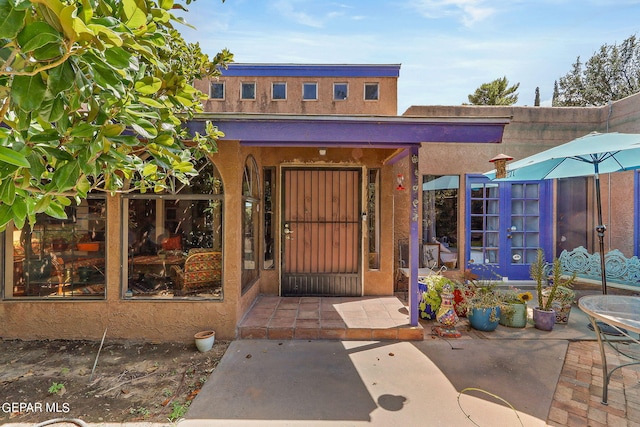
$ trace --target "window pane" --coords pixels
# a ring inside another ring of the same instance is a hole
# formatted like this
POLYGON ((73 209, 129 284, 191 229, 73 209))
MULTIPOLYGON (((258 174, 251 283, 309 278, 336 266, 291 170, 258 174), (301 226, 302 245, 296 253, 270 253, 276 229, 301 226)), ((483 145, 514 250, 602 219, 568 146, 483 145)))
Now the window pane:
MULTIPOLYGON (((425 175, 423 179, 423 243, 440 243, 440 262, 444 264, 449 268, 456 268, 458 256, 457 251, 458 221, 458 209, 459 175, 445 175, 441 176, 425 175)), ((482 229, 482 217, 475 216, 477 229, 482 229)), ((482 203, 475 205, 476 213, 482 213, 482 203)))
POLYGON ((224 99, 224 83, 220 82, 215 82, 217 83, 211 83, 210 94, 210 98, 215 99, 224 99))
POLYGON ((264 192, 264 250, 263 269, 271 269, 275 268, 275 211, 276 206, 275 193, 275 168, 271 167, 263 168, 264 192))
POLYGON ((260 219, 259 210, 259 188, 260 190, 257 165, 253 156, 248 156, 245 164, 243 180, 242 186, 243 190, 242 205, 243 214, 242 243, 242 291, 249 289, 259 276, 258 261, 259 253, 259 223, 260 219))
POLYGON ((376 83, 368 83, 370 84, 365 84, 365 100, 378 100, 379 98, 379 93, 378 84, 376 83))
POLYGON ((255 99, 255 83, 242 83, 241 88, 241 98, 244 99, 255 99))
POLYGON ((282 100, 286 99, 286 83, 273 83, 272 90, 272 96, 274 100, 282 100))
POLYGON ((167 200, 152 198, 150 199, 131 199, 127 200, 129 225, 126 240, 128 251, 127 267, 128 275, 128 296, 139 297, 191 297, 222 298, 222 199, 202 200, 179 199, 167 200))
POLYGON ((304 83, 303 86, 303 99, 308 100, 316 100, 317 98, 317 83, 304 83))
POLYGON ((379 181, 380 169, 370 169, 368 175, 367 198, 367 226, 369 250, 369 269, 380 269, 380 235, 379 212, 379 181))
POLYGON ((12 273, 13 287, 12 297, 38 297, 49 298, 82 297, 105 298, 105 249, 107 244, 106 221, 106 200, 102 198, 92 198, 84 201, 78 206, 70 206, 65 209, 68 219, 60 220, 42 214, 38 215, 33 230, 27 224, 22 230, 13 229, 13 247, 6 252, 13 252, 13 269, 12 273))
POLYGON ((348 85, 345 83, 335 83, 334 86, 334 100, 343 100, 347 99, 347 95, 348 85))
POLYGON ((195 164, 199 173, 187 186, 177 187, 175 192, 169 194, 131 193, 124 198, 124 222, 126 226, 124 233, 123 281, 125 285, 122 294, 127 298, 150 298, 168 300, 180 298, 223 299, 222 281, 223 217, 223 185, 216 167, 205 158, 195 164))

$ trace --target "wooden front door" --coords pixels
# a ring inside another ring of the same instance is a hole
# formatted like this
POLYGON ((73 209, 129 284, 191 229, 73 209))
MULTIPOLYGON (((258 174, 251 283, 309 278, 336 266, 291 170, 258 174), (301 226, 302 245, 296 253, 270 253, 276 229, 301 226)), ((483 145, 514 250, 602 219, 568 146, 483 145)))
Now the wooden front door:
POLYGON ((282 296, 297 295, 352 296, 362 295, 361 276, 361 171, 357 169, 288 169, 283 171, 283 200, 282 241, 283 254, 282 258, 281 292, 282 296))

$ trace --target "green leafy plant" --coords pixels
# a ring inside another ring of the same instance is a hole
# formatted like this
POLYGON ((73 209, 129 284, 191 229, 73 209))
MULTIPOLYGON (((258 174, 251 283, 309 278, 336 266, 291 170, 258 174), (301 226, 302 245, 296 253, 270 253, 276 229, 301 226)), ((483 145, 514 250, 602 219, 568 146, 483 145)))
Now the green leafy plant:
POLYGON ((566 297, 569 293, 566 291, 573 291, 569 288, 575 283, 576 275, 574 272, 570 278, 565 278, 559 258, 554 258, 551 264, 546 262, 543 249, 538 248, 536 261, 530 265, 530 277, 536 281, 536 286, 538 305, 539 309, 545 311, 552 311, 553 303, 557 297, 566 297))
POLYGON ((190 402, 181 403, 177 402, 173 402, 172 407, 172 411, 169 415, 168 419, 170 420, 168 421, 174 422, 184 417, 190 405, 190 402))
POLYGON ((130 408, 130 414, 134 415, 138 415, 144 417, 144 418, 148 417, 151 413, 152 412, 148 409, 144 407, 139 407, 135 408, 130 408))
POLYGON ((65 387, 63 383, 61 383, 53 382, 51 386, 49 387, 48 392, 51 394, 55 394, 60 393, 63 389, 64 391, 65 387))
POLYGON ((202 99, 207 97, 191 85, 193 81, 217 75, 234 57, 225 49, 211 59, 202 52, 198 44, 188 44, 174 26, 185 21, 173 14, 173 9, 186 9, 180 3, 189 4, 192 0, 88 0, 79 1, 41 0, 36 1, 0 0, 2 14, 0 72, 0 232, 12 221, 20 230, 27 222, 34 225, 37 212, 65 220, 65 207, 86 197, 90 191, 122 192, 130 179, 135 190, 157 192, 174 187, 177 182, 187 184, 197 173, 193 163, 217 150, 217 139, 224 135, 211 123, 206 123, 204 131, 191 134, 183 124, 202 110, 202 99))

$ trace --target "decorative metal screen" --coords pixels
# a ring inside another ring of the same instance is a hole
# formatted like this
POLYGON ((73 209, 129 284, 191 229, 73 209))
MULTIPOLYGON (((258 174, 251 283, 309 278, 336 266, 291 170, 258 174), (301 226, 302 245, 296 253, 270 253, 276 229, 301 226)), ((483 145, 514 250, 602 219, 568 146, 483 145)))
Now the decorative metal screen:
POLYGON ((283 177, 283 213, 282 236, 283 240, 282 295, 324 295, 357 296, 361 295, 360 259, 361 247, 361 177, 360 170, 344 169, 285 169, 283 177))

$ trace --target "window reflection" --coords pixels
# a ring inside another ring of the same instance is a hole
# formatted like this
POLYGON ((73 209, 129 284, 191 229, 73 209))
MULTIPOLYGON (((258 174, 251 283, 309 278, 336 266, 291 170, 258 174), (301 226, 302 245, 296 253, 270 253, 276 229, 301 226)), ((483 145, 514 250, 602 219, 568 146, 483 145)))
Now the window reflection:
POLYGON ((173 194, 130 194, 125 200, 127 232, 124 238, 127 251, 125 297, 169 298, 190 297, 221 299, 223 295, 222 280, 222 261, 223 187, 218 171, 209 161, 203 160, 198 164, 199 174, 187 185, 177 186, 173 194))
MULTIPOLYGON (((456 268, 458 257, 458 209, 459 175, 424 175, 423 180, 423 237, 424 243, 440 243, 440 256, 439 265, 445 265, 449 268, 456 268)), ((472 210, 482 210, 482 204, 472 205, 472 210)))
POLYGON ((7 297, 33 297, 56 298, 79 297, 104 298, 105 292, 105 250, 107 241, 106 224, 106 201, 103 197, 91 198, 83 201, 79 206, 68 206, 65 210, 68 219, 61 220, 42 214, 38 215, 33 229, 27 224, 21 229, 13 228, 13 246, 7 249, 7 255, 13 257, 13 270, 10 275, 9 283, 14 284, 7 292, 7 297))
POLYGON ((245 291, 257 280, 259 273, 257 263, 259 254, 258 249, 259 212, 260 190, 257 165, 253 156, 249 156, 246 161, 244 170, 242 187, 243 195, 242 199, 243 207, 243 238, 242 245, 243 249, 242 280, 242 290, 245 291))

